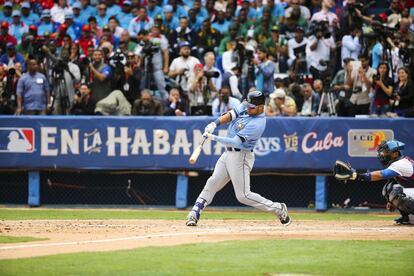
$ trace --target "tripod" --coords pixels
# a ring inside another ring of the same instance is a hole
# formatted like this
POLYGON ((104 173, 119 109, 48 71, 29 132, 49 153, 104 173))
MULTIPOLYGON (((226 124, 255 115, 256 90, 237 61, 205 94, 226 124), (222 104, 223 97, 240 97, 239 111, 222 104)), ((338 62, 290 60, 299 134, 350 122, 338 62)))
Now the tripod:
POLYGON ((68 109, 70 105, 66 82, 63 72, 57 72, 55 71, 54 91, 54 95, 51 107, 54 111, 55 101, 56 103, 56 98, 59 98, 59 104, 58 108, 56 112, 59 114, 64 115, 68 114, 68 109))
POLYGON ((325 101, 325 98, 327 98, 328 102, 327 107, 329 116, 336 116, 337 114, 335 109, 333 92, 332 91, 328 91, 328 92, 323 91, 321 97, 317 113, 318 116, 321 116, 322 112, 322 107, 325 101))

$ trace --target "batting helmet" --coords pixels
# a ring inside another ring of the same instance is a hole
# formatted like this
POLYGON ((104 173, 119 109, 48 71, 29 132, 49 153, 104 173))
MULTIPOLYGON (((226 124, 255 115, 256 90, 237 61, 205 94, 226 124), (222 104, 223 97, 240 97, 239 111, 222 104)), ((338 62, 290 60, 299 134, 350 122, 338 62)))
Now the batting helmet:
POLYGON ((249 92, 247 96, 247 101, 249 104, 254 106, 263 105, 265 104, 265 98, 264 94, 260 91, 256 90, 249 92))
POLYGON ((403 152, 405 145, 404 143, 397 140, 391 140, 387 141, 382 141, 380 145, 379 145, 377 149, 378 157, 381 162, 384 166, 388 166, 391 163, 399 159, 403 156, 403 152), (400 157, 397 159, 391 159, 391 158, 390 154, 394 152, 399 152, 400 157))

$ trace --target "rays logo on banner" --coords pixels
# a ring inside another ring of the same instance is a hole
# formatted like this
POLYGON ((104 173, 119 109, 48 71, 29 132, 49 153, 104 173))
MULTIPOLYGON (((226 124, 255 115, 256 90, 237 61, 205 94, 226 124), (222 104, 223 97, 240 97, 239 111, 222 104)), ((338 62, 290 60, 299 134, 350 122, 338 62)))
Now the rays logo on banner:
POLYGON ((0 128, 0 152, 15 153, 31 153, 35 151, 35 134, 34 129, 30 128, 0 128))

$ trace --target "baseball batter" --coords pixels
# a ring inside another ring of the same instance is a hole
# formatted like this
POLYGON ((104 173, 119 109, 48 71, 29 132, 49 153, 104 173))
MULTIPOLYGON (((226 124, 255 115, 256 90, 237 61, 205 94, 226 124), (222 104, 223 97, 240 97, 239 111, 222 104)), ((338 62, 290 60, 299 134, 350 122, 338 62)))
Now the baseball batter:
POLYGON ((286 204, 272 201, 267 199, 256 193, 250 192, 250 171, 252 170, 255 159, 253 151, 254 146, 265 130, 266 120, 264 113, 265 95, 259 91, 253 91, 248 93, 247 100, 242 103, 232 110, 222 115, 214 122, 207 125, 204 132, 203 137, 224 144, 227 150, 220 157, 216 164, 212 175, 208 180, 202 192, 201 192, 188 216, 186 226, 196 226, 200 217, 201 213, 212 201, 216 193, 220 191, 231 179, 236 196, 240 203, 254 207, 258 209, 276 214, 282 224, 287 226, 292 222, 288 214, 286 204), (229 123, 227 137, 222 137, 211 134, 218 125, 229 123))
POLYGON ((402 217, 397 218, 394 220, 396 224, 414 224, 414 188, 405 188, 401 185, 414 180, 414 161, 410 158, 404 155, 403 151, 406 144, 396 140, 390 140, 388 141, 383 141, 377 148, 378 157, 385 169, 359 174, 348 164, 338 160, 334 168, 334 176, 340 180, 344 180, 377 181, 385 179, 390 179, 383 187, 382 194, 387 201, 387 209, 391 211, 398 209, 402 217))

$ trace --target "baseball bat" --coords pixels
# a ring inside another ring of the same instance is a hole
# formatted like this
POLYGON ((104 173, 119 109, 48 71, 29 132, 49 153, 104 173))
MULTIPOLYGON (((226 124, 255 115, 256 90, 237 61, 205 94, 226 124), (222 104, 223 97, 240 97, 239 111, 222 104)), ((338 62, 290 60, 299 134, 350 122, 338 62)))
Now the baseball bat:
POLYGON ((208 138, 203 138, 203 139, 199 145, 195 148, 192 154, 189 159, 189 163, 191 164, 195 164, 198 159, 199 156, 201 152, 202 148, 204 144, 207 139, 208 138))

